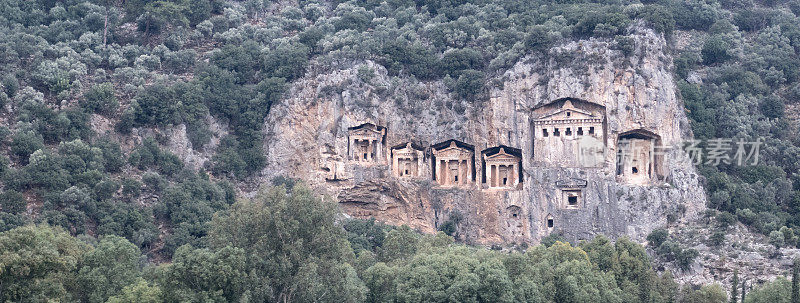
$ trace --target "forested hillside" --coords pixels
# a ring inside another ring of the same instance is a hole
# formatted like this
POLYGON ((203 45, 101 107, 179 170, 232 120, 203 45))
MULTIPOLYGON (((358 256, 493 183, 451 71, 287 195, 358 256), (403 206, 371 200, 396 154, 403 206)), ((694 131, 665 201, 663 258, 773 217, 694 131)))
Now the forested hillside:
POLYGON ((261 191, 255 198, 238 201, 229 209, 220 213, 208 223, 209 234, 199 246, 185 245, 177 249, 170 264, 149 265, 137 246, 118 236, 76 238, 59 228, 42 225, 20 227, 0 234, 1 296, 5 302, 44 302, 49 300, 91 302, 606 302, 676 302, 726 302, 726 293, 719 285, 679 289, 669 273, 656 275, 642 246, 623 238, 613 243, 601 236, 578 247, 550 240, 525 252, 503 252, 454 244, 452 238, 444 234, 422 235, 406 227, 394 228, 370 221, 350 221, 337 226, 335 204, 314 195, 305 187, 298 185, 288 189, 281 187, 261 191))
MULTIPOLYGON (((800 120, 800 1, 699 0, 623 1, 344 1, 98 0, 0 0, 0 263, 0 297, 6 302, 233 302, 298 302, 517 301, 540 302, 726 302, 726 291, 718 286, 678 287, 668 273, 655 273, 644 248, 623 238, 613 243, 602 237, 572 246, 554 241, 519 252, 503 252, 454 244, 447 235, 421 235, 407 228, 395 228, 368 221, 336 219, 335 205, 285 176, 253 198, 244 199, 242 187, 252 188, 264 167, 263 126, 271 105, 284 100, 288 86, 311 69, 331 70, 369 60, 384 66, 392 77, 444 83, 453 96, 477 104, 488 98, 489 77, 501 74, 528 54, 545 56, 550 45, 578 39, 606 39, 625 53, 634 51, 628 28, 638 23, 666 36, 674 51, 674 70, 695 138, 764 139, 759 166, 702 165, 710 206, 721 230, 739 221, 770 237, 776 247, 800 245, 800 192, 798 124, 800 120), (195 161, 187 163, 166 145, 167 128, 184 128, 195 161)), ((763 290, 749 294, 746 302, 772 302, 774 293, 788 303, 791 285, 780 279, 763 290)), ((358 75, 368 80, 374 72, 365 67, 358 75)))

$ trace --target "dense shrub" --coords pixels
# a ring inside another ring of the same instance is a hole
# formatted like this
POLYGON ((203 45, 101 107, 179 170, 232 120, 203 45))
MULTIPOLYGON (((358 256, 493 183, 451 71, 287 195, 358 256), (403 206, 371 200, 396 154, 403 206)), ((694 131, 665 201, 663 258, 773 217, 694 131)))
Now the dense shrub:
POLYGON ((744 9, 735 14, 733 20, 735 25, 739 27, 739 29, 747 31, 757 31, 762 29, 771 25, 771 19, 774 12, 769 10, 763 9, 744 9))
POLYGON ((21 162, 26 163, 28 162, 28 157, 34 152, 44 147, 43 140, 42 136, 33 131, 18 131, 13 135, 11 145, 11 152, 20 159, 21 162))
POLYGON ((0 193, 0 206, 2 211, 7 213, 16 214, 22 213, 26 211, 27 203, 22 193, 18 192, 14 190, 8 190, 0 193))
POLYGON ((675 1, 670 3, 670 6, 673 10, 673 14, 677 27, 684 29, 706 30, 718 19, 718 12, 709 4, 704 1, 698 0, 691 0, 689 1, 675 1))
POLYGON ((726 42, 724 37, 717 36, 713 36, 704 42, 701 54, 702 54, 703 63, 709 65, 717 63, 725 62, 731 58, 731 56, 728 52, 730 45, 726 42))
POLYGON ((480 69, 482 66, 484 61, 482 55, 476 50, 469 48, 462 49, 458 49, 445 52, 440 62, 441 71, 455 78, 459 77, 462 71, 480 69))
POLYGON ((101 113, 106 115, 114 112, 119 105, 114 90, 112 83, 104 83, 92 87, 85 94, 83 99, 81 99, 81 107, 91 112, 101 113))
POLYGON ((263 67, 267 77, 274 77, 283 78, 286 80, 292 80, 298 78, 304 74, 310 51, 309 47, 300 43, 279 43, 274 49, 267 51, 264 55, 263 67))
MULTIPOLYGON (((458 97, 466 99, 473 99, 475 98, 484 91, 485 75, 484 73, 479 71, 473 70, 465 70, 458 78, 454 89, 458 97)), ((472 101, 477 101, 475 100, 469 100, 472 101)))
POLYGON ((153 137, 149 137, 140 145, 130 153, 128 160, 131 165, 136 167, 143 171, 151 168, 156 169, 160 172, 166 175, 173 175, 177 173, 183 168, 183 164, 177 156, 167 151, 163 151, 153 137))
POLYGON ((780 98, 776 96, 768 96, 761 101, 759 105, 760 110, 766 117, 771 118, 782 118, 784 115, 784 107, 785 109, 784 101, 780 98))

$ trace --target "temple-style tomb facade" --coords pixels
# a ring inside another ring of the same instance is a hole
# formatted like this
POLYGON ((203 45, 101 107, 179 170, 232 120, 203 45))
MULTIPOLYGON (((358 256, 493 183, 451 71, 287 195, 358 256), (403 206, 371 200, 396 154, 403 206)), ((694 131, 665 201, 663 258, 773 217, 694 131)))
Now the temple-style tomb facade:
POLYGON ((500 189, 521 189, 522 180, 521 151, 518 149, 500 145, 502 146, 487 149, 482 152, 483 181, 489 188, 500 189))
POLYGON ((644 185, 660 178, 661 170, 662 156, 658 153, 660 146, 660 137, 654 133, 641 129, 637 129, 620 134, 617 142, 617 157, 616 174, 619 181, 625 182, 631 184, 644 185))
POLYGON ((575 99, 560 99, 535 109, 532 124, 534 150, 533 154, 534 162, 567 167, 600 167, 603 163, 603 152, 605 145, 605 108, 600 105, 575 99))
POLYGON ((384 145, 384 139, 386 135, 386 128, 369 123, 366 123, 349 129, 348 135, 349 145, 348 155, 350 160, 363 163, 383 163, 384 145))
POLYGON ((449 140, 432 146, 432 167, 434 180, 441 186, 451 187, 456 186, 465 186, 474 182, 475 175, 474 156, 474 146, 455 140, 449 140))
POLYGON ((394 176, 402 178, 408 178, 419 177, 423 166, 424 156, 423 149, 409 142, 407 142, 391 148, 392 170, 394 176))

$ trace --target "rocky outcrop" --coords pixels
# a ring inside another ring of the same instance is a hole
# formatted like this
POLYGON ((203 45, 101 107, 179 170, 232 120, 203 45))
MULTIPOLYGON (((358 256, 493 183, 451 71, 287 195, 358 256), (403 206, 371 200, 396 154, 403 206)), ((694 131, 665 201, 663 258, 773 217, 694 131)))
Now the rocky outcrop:
POLYGON ((737 223, 727 228, 720 228, 717 222, 711 218, 701 217, 691 223, 670 228, 671 236, 683 247, 696 249, 699 254, 689 270, 681 270, 673 263, 668 263, 655 258, 656 266, 673 272, 676 281, 682 284, 702 285, 714 283, 721 283, 730 289, 733 272, 738 271, 739 283, 746 281, 749 288, 753 288, 778 276, 787 276, 791 273, 793 261, 800 257, 800 249, 792 247, 782 247, 778 248, 769 243, 768 237, 759 233, 751 231, 743 224, 737 223), (724 232, 724 238, 718 243, 712 240, 714 232, 724 232))
POLYGON ((535 243, 552 232, 559 232, 572 240, 587 239, 598 233, 613 237, 626 235, 641 242, 652 229, 671 223, 692 220, 704 209, 705 196, 697 175, 680 147, 690 135, 682 103, 678 100, 670 70, 672 61, 663 38, 649 30, 633 28, 630 35, 636 46, 630 54, 623 54, 614 41, 593 39, 566 43, 552 48, 545 54, 530 54, 510 69, 489 79, 488 100, 463 100, 450 94, 443 81, 419 82, 408 77, 391 77, 383 67, 370 61, 354 62, 347 68, 330 71, 321 65, 311 66, 307 75, 293 84, 286 100, 273 106, 265 125, 267 134, 265 142, 268 164, 263 173, 266 178, 283 175, 302 179, 321 191, 338 198, 343 211, 355 217, 372 217, 394 224, 406 224, 425 232, 433 232, 456 210, 465 217, 458 229, 460 236, 468 242, 486 244, 535 243), (558 165, 559 161, 533 162, 533 121, 539 117, 537 108, 566 98, 601 107, 604 124, 602 135, 605 151, 598 166, 574 167, 558 165), (386 128, 384 147, 410 142, 424 148, 424 164, 416 178, 398 178, 391 173, 391 151, 385 148, 369 163, 351 160, 348 130, 367 122, 386 128), (632 130, 655 134, 660 145, 669 147, 659 159, 658 175, 643 183, 629 182, 617 176, 617 143, 619 136, 632 130), (474 146, 475 171, 470 185, 443 189, 434 179, 431 146, 452 139, 474 146), (519 188, 489 189, 482 179, 481 151, 501 145, 521 149, 522 184, 519 188), (564 204, 565 190, 582 197, 577 207, 564 204))

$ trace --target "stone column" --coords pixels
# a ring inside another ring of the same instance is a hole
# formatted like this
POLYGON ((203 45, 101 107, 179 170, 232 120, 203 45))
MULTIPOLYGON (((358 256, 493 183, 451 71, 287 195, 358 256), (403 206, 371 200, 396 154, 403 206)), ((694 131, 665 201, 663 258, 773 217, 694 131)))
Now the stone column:
POLYGON ((354 160, 354 157, 356 145, 355 143, 357 140, 358 139, 350 138, 349 141, 348 155, 350 160, 354 160))
POLYGON ((381 163, 384 159, 384 157, 382 153, 381 152, 381 143, 376 140, 375 141, 375 150, 376 148, 375 156, 377 161, 375 162, 381 163))
POLYGON ((469 165, 470 161, 468 160, 464 160, 465 176, 465 184, 470 184, 468 183, 472 182, 472 174, 471 169, 469 165))
POLYGON ((400 176, 399 171, 400 167, 398 165, 398 156, 392 156, 392 160, 391 158, 392 164, 392 168, 395 174, 395 176, 400 176))
POLYGON ((503 165, 497 164, 495 165, 496 171, 495 169, 496 172, 494 180, 495 187, 501 188, 503 186, 501 181, 504 176, 502 176, 502 168, 505 166, 503 165))
POLYGON ((460 167, 462 168, 464 173, 461 174, 461 176, 464 180, 465 181, 461 181, 461 184, 467 185, 472 179, 469 174, 470 174, 469 165, 467 161, 468 160, 462 160, 460 167))
POLYGON ((449 183, 448 172, 448 161, 446 160, 441 160, 441 169, 439 175, 441 176, 440 180, 440 184, 442 185, 446 185, 449 183))
POLYGON ((485 157, 484 160, 484 164, 483 168, 484 172, 483 177, 486 182, 488 186, 491 186, 491 182, 490 175, 491 169, 490 165, 486 164, 485 163, 485 157))
POLYGON ((368 162, 372 162, 373 142, 373 140, 369 139, 367 141, 367 160, 368 162))
POLYGON ((517 165, 512 165, 510 166, 511 170, 512 182, 512 187, 516 187, 517 184, 519 184, 518 168, 517 165))
POLYGON ((437 159, 437 160, 434 164, 437 168, 437 170, 435 174, 436 180, 439 184, 442 184, 442 167, 441 163, 442 161, 441 159, 437 159))
POLYGON ((458 181, 456 184, 456 185, 460 185, 464 184, 464 178, 463 169, 462 160, 455 160, 457 167, 458 181))
POLYGON ((498 187, 499 177, 499 172, 500 168, 499 165, 495 164, 493 165, 492 166, 492 187, 498 187))
POLYGON ((417 164, 415 176, 418 177, 420 177, 423 171, 422 169, 423 167, 423 162, 424 158, 418 151, 417 154, 417 164))
POLYGON ((495 186, 494 182, 495 178, 494 179, 495 171, 495 165, 491 164, 488 164, 488 173, 487 182, 490 188, 495 186))

